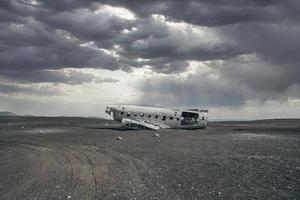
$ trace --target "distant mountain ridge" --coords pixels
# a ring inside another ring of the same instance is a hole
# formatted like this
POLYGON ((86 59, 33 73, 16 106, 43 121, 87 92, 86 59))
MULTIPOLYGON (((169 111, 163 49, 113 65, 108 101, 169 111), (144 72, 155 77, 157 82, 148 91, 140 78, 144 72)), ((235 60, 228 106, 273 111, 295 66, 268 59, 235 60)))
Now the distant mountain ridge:
POLYGON ((17 116, 17 114, 11 112, 5 111, 0 111, 0 116, 17 116))

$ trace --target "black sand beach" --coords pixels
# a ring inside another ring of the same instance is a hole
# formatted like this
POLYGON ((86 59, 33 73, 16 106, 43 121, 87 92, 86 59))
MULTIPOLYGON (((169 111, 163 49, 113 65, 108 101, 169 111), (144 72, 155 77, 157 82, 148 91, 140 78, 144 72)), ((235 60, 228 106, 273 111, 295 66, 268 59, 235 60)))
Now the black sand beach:
POLYGON ((159 137, 153 137, 155 132, 150 130, 130 131, 119 131, 118 125, 111 121, 93 118, 39 117, 0 117, 0 199, 148 199, 300 199, 300 119, 270 120, 265 120, 245 122, 219 122, 209 123, 208 128, 199 130, 178 130, 166 129, 158 131, 159 137))

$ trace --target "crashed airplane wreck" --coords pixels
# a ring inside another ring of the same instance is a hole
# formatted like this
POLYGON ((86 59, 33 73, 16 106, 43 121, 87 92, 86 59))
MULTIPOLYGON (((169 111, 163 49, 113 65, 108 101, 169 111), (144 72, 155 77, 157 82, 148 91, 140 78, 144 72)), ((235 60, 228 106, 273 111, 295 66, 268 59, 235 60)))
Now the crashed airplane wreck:
POLYGON ((155 107, 140 106, 128 105, 116 105, 112 106, 108 106, 105 112, 112 116, 115 121, 121 122, 122 126, 127 129, 147 129, 158 130, 162 128, 189 129, 195 129, 206 128, 207 124, 208 116, 207 118, 208 111, 200 109, 174 109, 155 107))

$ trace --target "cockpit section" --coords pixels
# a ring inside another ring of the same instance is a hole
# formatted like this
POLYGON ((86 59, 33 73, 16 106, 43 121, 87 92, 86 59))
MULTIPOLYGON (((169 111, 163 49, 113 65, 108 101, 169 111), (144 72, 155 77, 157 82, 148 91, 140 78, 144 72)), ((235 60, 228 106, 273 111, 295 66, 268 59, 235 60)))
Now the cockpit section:
POLYGON ((198 113, 188 112, 182 112, 181 119, 181 125, 194 125, 198 124, 199 113, 198 115, 198 113))

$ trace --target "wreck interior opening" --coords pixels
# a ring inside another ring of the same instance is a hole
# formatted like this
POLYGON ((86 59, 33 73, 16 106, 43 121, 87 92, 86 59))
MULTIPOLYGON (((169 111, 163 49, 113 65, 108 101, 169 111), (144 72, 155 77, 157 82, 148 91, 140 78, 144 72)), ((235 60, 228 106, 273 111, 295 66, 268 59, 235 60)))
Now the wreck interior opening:
POLYGON ((181 125, 191 125, 198 124, 197 118, 198 120, 199 115, 198 113, 188 112, 182 112, 181 125))

